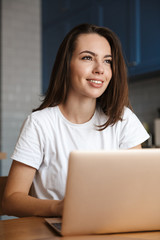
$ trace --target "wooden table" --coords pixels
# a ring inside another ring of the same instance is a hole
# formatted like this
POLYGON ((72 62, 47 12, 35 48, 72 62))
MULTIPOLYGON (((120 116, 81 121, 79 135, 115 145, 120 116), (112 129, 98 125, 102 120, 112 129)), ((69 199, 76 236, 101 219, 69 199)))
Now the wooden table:
POLYGON ((58 236, 50 226, 45 222, 44 218, 38 217, 28 217, 24 218, 21 218, 9 220, 1 220, 0 223, 0 240, 52 240, 50 239, 57 240, 62 240, 60 239, 69 240, 142 240, 146 239, 155 240, 160 240, 160 231, 151 232, 131 233, 121 234, 101 235, 95 236, 97 235, 91 236, 80 236, 66 237, 62 237, 58 236))

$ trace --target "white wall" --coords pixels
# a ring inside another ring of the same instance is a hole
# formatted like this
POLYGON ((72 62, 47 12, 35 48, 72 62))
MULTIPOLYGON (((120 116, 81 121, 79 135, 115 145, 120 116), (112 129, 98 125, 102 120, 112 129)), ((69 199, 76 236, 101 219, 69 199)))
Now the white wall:
POLYGON ((41 4, 40 0, 2 0, 2 43, 1 48, 2 55, 1 64, 2 62, 1 71, 1 106, 2 110, 1 115, 1 151, 7 152, 7 160, 1 160, 1 175, 7 175, 10 167, 11 162, 10 157, 13 151, 22 124, 27 115, 32 111, 32 109, 40 104, 41 84, 41 4))

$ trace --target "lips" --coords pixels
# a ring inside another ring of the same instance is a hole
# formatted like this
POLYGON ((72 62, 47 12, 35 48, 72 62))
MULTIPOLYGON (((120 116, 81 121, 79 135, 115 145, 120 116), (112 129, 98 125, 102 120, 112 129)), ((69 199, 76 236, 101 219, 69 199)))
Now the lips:
POLYGON ((93 88, 94 87, 98 88, 102 86, 104 81, 100 79, 87 79, 87 80, 90 84, 93 88))

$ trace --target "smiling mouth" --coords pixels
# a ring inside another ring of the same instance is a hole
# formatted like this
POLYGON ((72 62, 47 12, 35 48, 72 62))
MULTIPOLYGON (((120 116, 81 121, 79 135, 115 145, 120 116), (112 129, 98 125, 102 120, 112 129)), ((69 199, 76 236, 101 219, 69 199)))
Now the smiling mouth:
POLYGON ((101 80, 96 80, 88 79, 88 81, 94 83, 98 84, 102 84, 104 82, 101 80))

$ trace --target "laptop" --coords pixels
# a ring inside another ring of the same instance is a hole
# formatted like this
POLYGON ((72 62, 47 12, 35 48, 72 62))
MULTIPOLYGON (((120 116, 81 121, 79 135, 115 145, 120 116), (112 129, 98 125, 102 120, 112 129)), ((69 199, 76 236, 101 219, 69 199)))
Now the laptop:
POLYGON ((136 150, 100 151, 75 151, 70 153, 69 160, 68 174, 66 187, 66 191, 64 203, 63 215, 62 219, 50 218, 44 219, 63 236, 96 234, 119 233, 126 232, 147 231, 160 230, 160 149, 138 149, 136 150), (61 230, 54 227, 61 222, 61 230))

